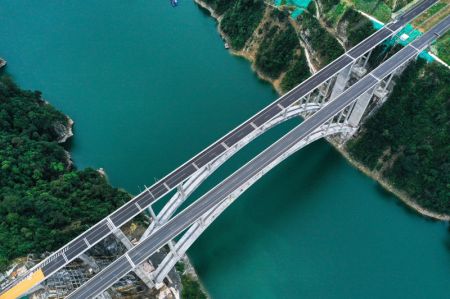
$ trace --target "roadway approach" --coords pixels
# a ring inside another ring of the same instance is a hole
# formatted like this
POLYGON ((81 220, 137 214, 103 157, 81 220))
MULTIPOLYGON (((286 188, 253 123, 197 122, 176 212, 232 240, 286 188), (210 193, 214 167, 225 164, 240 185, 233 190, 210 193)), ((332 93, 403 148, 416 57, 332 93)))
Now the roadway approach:
POLYGON ((91 298, 102 292, 148 258, 159 249, 187 228, 208 211, 218 205, 258 173, 288 151, 296 144, 305 138, 319 127, 335 116, 358 99, 364 93, 374 87, 385 78, 407 62, 416 57, 438 37, 444 34, 450 27, 450 15, 418 39, 401 50, 366 76, 345 91, 340 95, 273 144, 264 151, 219 184, 166 223, 148 237, 72 293, 66 298, 75 299, 91 298))
POLYGON ((439 0, 424 0, 396 19, 364 40, 334 61, 262 110, 188 161, 144 191, 139 194, 124 205, 63 247, 29 270, 27 274, 17 279, 0 292, 0 299, 17 297, 39 283, 46 279, 112 233, 116 229, 126 223, 149 207, 153 203, 167 194, 187 179, 199 169, 205 166, 241 140, 286 108, 293 104, 296 100, 305 96, 335 75, 341 70, 353 63, 359 58, 385 40, 393 36, 409 22, 435 4, 439 0))

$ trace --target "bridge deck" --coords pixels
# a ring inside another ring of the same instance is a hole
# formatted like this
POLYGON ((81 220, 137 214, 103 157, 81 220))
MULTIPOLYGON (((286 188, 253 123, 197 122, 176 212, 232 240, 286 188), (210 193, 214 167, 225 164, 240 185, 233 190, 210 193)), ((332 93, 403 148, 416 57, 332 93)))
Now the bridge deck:
MULTIPOLYGON (((305 138, 321 125, 347 107, 366 91, 376 86, 380 82, 373 74, 382 74, 381 80, 404 63, 420 53, 416 48, 409 46, 400 51, 368 75, 356 83, 345 92, 288 133, 248 163, 242 167, 180 213, 173 218, 147 238, 126 253, 133 264, 137 265, 143 262, 160 248, 192 224, 201 216, 214 207, 221 203, 228 196, 243 185, 251 178, 285 153, 297 143, 305 138)), ((118 261, 114 262, 66 298, 87 298, 104 290, 122 277, 125 269, 132 267, 130 262, 125 263, 122 257, 118 261)), ((433 28, 418 40, 417 45, 420 49, 430 44, 435 33, 444 34, 450 27, 450 15, 447 18, 433 28)))
MULTIPOLYGON (((226 149, 222 143, 231 146, 238 142, 255 130, 253 123, 258 127, 281 111, 280 106, 286 108, 298 99, 307 95, 362 55, 389 37, 393 35, 396 30, 402 27, 435 3, 438 0, 425 0, 399 18, 395 23, 390 23, 384 28, 370 36, 346 53, 281 97, 220 139, 197 155, 143 192, 138 195, 100 222, 40 263, 31 269, 25 277, 42 270, 47 278, 91 247, 112 233, 112 229, 107 225, 112 223, 115 227, 119 227, 126 223, 151 204, 162 197, 193 174, 196 170, 212 161, 223 153, 226 149), (79 240, 87 240, 86 246, 79 240), (63 257, 64 261, 62 263, 59 256, 63 257)), ((7 298, 2 295, 12 287, 22 282, 24 277, 15 281, 2 292, 0 299, 7 298)))

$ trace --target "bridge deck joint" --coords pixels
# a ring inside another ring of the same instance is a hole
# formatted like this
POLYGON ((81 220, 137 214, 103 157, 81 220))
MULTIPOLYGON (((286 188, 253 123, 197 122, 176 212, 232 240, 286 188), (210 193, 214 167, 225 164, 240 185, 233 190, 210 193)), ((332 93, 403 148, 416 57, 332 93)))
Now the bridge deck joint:
POLYGON ((419 53, 422 51, 420 50, 414 46, 411 44, 413 43, 409 44, 409 46, 413 48, 413 49, 419 53))
POLYGON ((132 260, 128 254, 127 252, 126 254, 124 254, 125 257, 128 261, 134 270, 136 267, 136 266, 134 262, 132 260))
POLYGON ((144 186, 145 188, 148 193, 149 193, 153 200, 155 200, 155 198, 151 191, 150 190, 145 184, 144 186))
POLYGON ((371 73, 369 75, 379 82, 383 81, 382 80, 382 79, 379 78, 371 73))

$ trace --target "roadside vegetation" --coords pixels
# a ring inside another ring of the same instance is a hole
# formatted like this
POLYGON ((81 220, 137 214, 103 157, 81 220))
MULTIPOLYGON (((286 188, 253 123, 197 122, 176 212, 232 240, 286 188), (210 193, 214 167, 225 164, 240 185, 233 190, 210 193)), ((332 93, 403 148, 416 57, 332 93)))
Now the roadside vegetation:
POLYGON ((106 215, 119 205, 129 199, 128 194, 110 186, 98 172, 92 169, 76 170, 70 164, 67 153, 57 141, 60 136, 56 128, 61 125, 67 125, 67 117, 42 100, 40 92, 22 91, 8 77, 1 77, 0 82, 0 251, 0 271, 4 271, 12 259, 23 256, 31 252, 40 253, 57 249, 106 215))
POLYGON ((283 92, 287 92, 297 85, 311 76, 309 68, 305 55, 302 53, 296 55, 294 59, 295 61, 294 63, 286 73, 281 83, 281 87, 283 92))
POLYGON ((346 48, 348 49, 354 46, 376 31, 373 26, 370 20, 365 17, 357 11, 351 8, 347 8, 344 13, 340 19, 338 26, 338 31, 345 35, 347 39, 345 43, 346 48))
POLYGON ((354 4, 356 9, 364 12, 375 17, 377 19, 385 23, 389 21, 391 17, 392 11, 392 10, 384 1, 376 0, 354 0, 352 1, 354 4))
POLYGON ((366 121, 359 136, 348 143, 348 148, 352 156, 371 169, 378 172, 396 187, 406 192, 411 198, 424 207, 436 212, 450 214, 450 122, 450 70, 436 63, 426 64, 424 60, 420 59, 415 63, 411 64, 397 80, 394 90, 388 100, 375 115, 366 121))
POLYGON ((435 47, 437 54, 443 61, 449 65, 450 65, 450 31, 449 31, 439 39, 436 43, 435 47))
POLYGON ((334 36, 330 34, 327 30, 323 28, 318 20, 311 14, 306 12, 298 17, 298 21, 301 27, 303 32, 302 36, 312 48, 316 53, 317 58, 320 63, 320 68, 326 65, 344 53, 344 50, 334 36))

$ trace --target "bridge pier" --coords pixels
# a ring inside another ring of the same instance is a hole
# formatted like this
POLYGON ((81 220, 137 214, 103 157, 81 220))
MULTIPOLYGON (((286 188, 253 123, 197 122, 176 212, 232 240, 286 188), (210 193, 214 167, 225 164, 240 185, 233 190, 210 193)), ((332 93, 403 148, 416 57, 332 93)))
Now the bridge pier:
MULTIPOLYGON (((141 264, 134 268, 133 271, 149 289, 153 288, 155 285, 153 282, 153 278, 151 274, 146 271, 145 270, 143 265, 141 264)), ((114 235, 127 249, 128 250, 132 249, 134 245, 131 242, 128 238, 119 227, 118 229, 113 232, 114 235)))
POLYGON ((354 64, 354 63, 349 65, 341 71, 339 73, 336 78, 330 97, 330 101, 334 99, 344 91, 347 86, 354 64))

